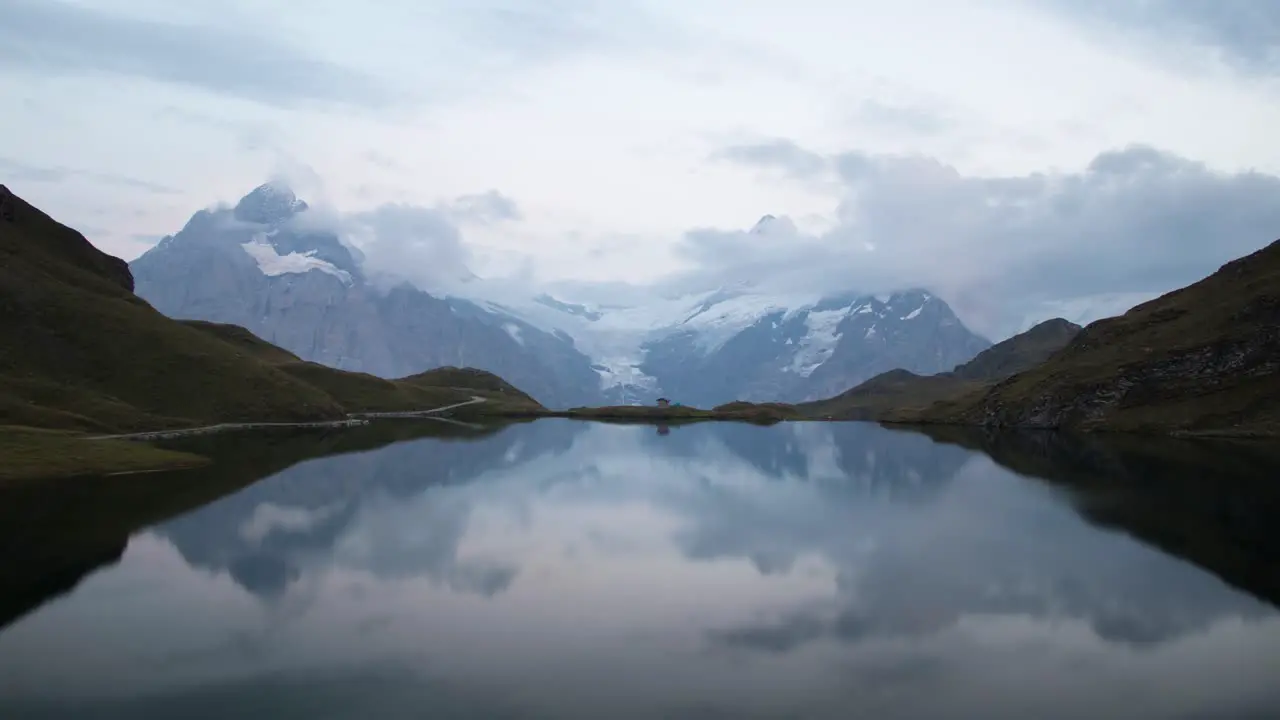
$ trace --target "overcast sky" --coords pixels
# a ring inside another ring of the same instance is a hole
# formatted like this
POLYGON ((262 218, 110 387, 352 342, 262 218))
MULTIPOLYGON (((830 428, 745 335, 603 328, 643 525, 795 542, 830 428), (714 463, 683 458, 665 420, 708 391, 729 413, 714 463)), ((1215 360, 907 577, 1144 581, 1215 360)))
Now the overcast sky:
POLYGON ((1280 2, 1258 0, 897 0, 893 3, 816 0, 379 0, 366 3, 278 0, 0 0, 0 180, 112 253, 131 260, 202 207, 234 200, 272 175, 285 174, 308 201, 379 230, 378 248, 403 243, 396 265, 464 265, 483 276, 700 287, 745 280, 791 287, 878 290, 921 284, 943 295, 979 330, 998 337, 1031 318, 1060 312, 1084 320, 1195 279, 1280 236, 1280 2), (784 219, 762 234, 745 233, 766 212, 784 219))

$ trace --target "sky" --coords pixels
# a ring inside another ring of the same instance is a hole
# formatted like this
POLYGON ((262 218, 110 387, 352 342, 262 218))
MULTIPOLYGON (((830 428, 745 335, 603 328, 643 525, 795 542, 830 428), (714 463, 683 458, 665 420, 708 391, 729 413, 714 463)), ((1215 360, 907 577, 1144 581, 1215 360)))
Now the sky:
POLYGON ((1280 20, 1280 3, 1249 0, 902 0, 894 2, 803 0, 382 0, 365 4, 276 0, 0 0, 0 181, 111 253, 132 260, 203 207, 235 200, 269 178, 284 178, 322 215, 346 219, 373 262, 398 268, 426 289, 443 274, 509 278, 591 301, 645 292, 675 293, 746 282, 767 290, 881 291, 924 286, 949 301, 969 326, 996 339, 1055 314, 1087 322, 1196 279, 1280 237, 1280 20), (780 218, 762 232, 749 232, 765 213, 780 218))

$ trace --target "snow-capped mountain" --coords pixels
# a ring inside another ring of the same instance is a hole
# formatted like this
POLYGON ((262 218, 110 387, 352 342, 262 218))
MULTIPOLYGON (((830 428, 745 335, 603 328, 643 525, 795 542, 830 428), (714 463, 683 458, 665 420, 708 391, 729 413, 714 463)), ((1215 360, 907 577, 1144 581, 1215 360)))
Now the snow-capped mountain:
POLYGON ((646 342, 643 372, 657 379, 665 392, 698 405, 730 399, 797 402, 833 396, 878 374, 899 367, 924 375, 948 370, 991 345, 964 327, 945 303, 921 289, 876 296, 855 294, 825 297, 812 302, 764 302, 747 294, 708 304, 665 336, 646 342))
MULTIPOLYGON (((544 294, 531 300, 512 299, 477 301, 574 339, 577 346, 591 358, 606 396, 612 402, 644 401, 661 393, 686 404, 713 405, 736 399, 798 401, 832 396, 887 370, 902 368, 924 375, 949 370, 990 346, 989 342, 969 331, 942 300, 921 289, 882 295, 847 294, 833 296, 767 293, 744 286, 672 298, 654 298, 640 305, 624 307, 571 303, 544 294)), ((470 289, 490 297, 500 296, 502 289, 481 284, 470 289)))
MULTIPOLYGON (((653 294, 627 304, 581 302, 553 296, 545 291, 471 277, 444 292, 370 281, 359 249, 336 234, 299 220, 309 207, 286 188, 267 183, 248 194, 234 208, 198 211, 178 234, 166 238, 131 265, 140 295, 169 316, 234 323, 311 361, 388 377, 402 376, 444 365, 468 365, 495 372, 549 406, 649 402, 661 394, 686 404, 713 405, 737 399, 799 401, 833 396, 883 371, 900 368, 923 374, 948 370, 991 345, 965 328, 943 301, 920 289, 879 296, 769 293, 746 284, 671 297, 653 294)), ((766 232, 790 220, 764 216, 751 232, 766 232)))
POLYGON ((495 372, 551 407, 598 403, 602 398, 590 360, 575 348, 571 337, 543 330, 519 318, 458 298, 437 297, 405 284, 386 289, 375 286, 364 276, 361 252, 331 232, 311 229, 296 220, 308 207, 288 189, 268 183, 247 194, 233 209, 200 210, 182 229, 130 264, 140 296, 171 317, 234 323, 307 359, 337 367, 394 378, 445 365, 467 365, 495 372))

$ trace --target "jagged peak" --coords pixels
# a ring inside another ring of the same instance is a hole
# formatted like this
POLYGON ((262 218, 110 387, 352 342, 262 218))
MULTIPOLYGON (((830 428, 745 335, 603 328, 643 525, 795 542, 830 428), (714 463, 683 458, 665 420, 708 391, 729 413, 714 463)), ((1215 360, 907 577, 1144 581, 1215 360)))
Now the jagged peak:
POLYGON ((779 234, 794 234, 797 229, 794 222, 787 216, 778 217, 771 214, 766 214, 759 219, 749 232, 754 235, 779 234))
POLYGON ((1036 324, 1024 332, 1029 333, 1039 331, 1054 331, 1058 330, 1079 331, 1082 326, 1060 317, 1055 317, 1036 324))
POLYGON ((776 216, 769 214, 765 214, 756 222, 751 231, 758 234, 766 229, 777 220, 776 216))
POLYGON ((238 220, 263 224, 277 224, 285 221, 308 208, 308 204, 298 198, 288 185, 278 180, 272 180, 260 185, 242 198, 234 208, 234 215, 238 220))

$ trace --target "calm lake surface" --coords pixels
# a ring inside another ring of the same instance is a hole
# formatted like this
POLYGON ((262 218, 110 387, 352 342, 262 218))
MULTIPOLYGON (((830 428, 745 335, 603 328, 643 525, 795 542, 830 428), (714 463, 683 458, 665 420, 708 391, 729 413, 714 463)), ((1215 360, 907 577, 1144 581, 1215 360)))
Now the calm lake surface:
POLYGON ((1252 446, 1129 439, 1122 444, 1049 435, 931 437, 864 424, 699 425, 665 428, 544 420, 495 430, 448 429, 450 437, 421 437, 438 426, 420 422, 323 435, 201 440, 219 461, 208 469, 1 490, 0 718, 1247 718, 1280 717, 1280 452, 1252 446))

